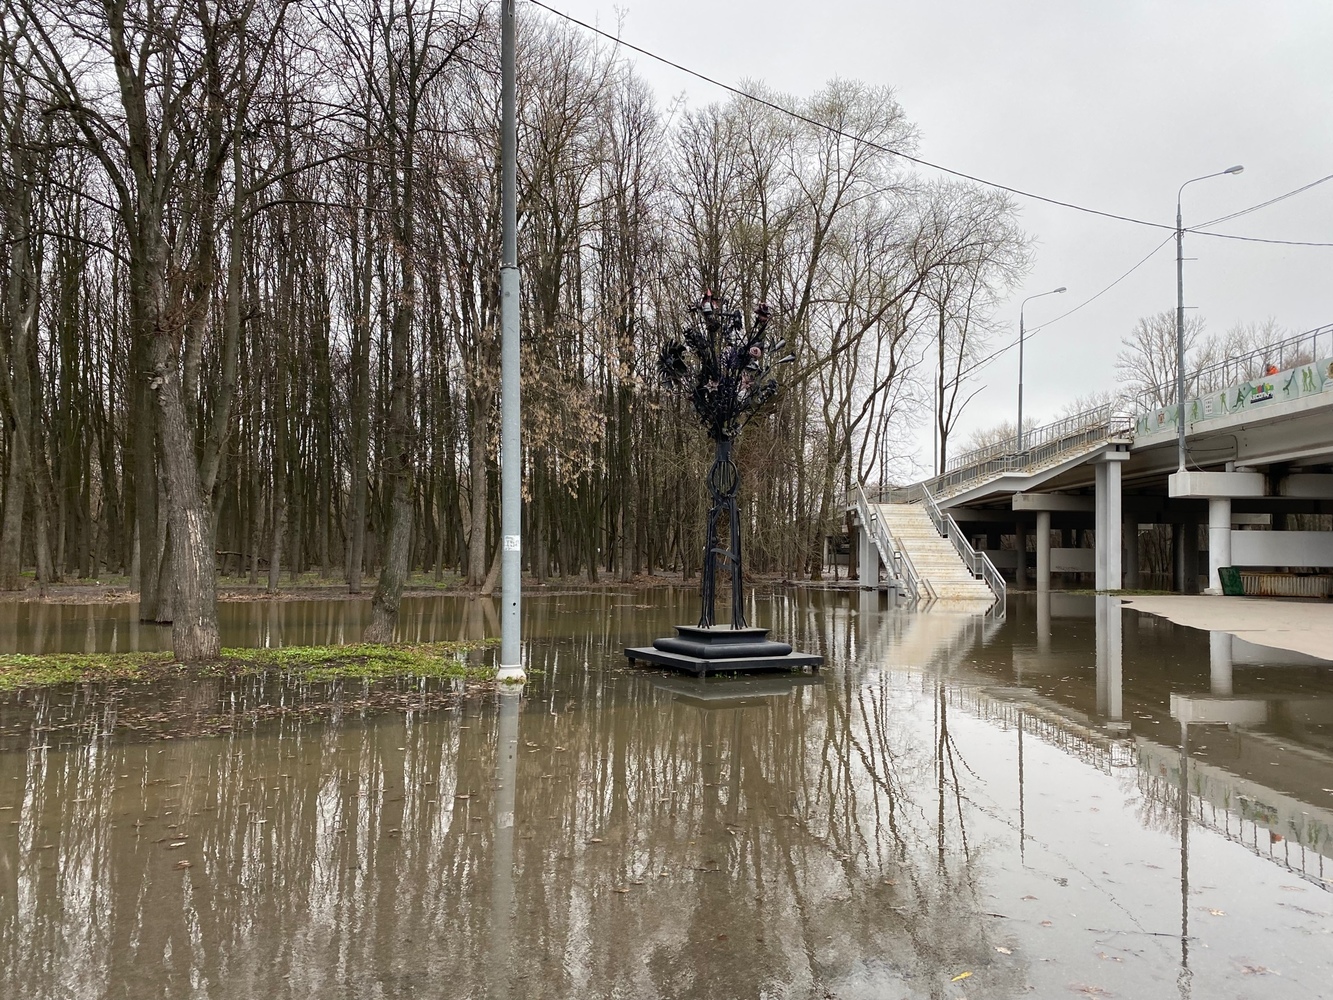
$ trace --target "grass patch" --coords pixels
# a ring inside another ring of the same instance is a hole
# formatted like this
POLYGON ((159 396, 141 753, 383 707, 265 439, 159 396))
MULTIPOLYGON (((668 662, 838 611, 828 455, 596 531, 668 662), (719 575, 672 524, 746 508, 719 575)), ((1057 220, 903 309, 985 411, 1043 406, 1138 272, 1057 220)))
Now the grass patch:
POLYGON ((494 667, 470 665, 462 658, 469 651, 494 645, 494 639, 475 642, 439 642, 422 644, 358 645, 256 649, 224 649, 216 662, 194 665, 178 664, 171 652, 132 652, 112 654, 53 654, 37 656, 14 654, 0 655, 0 691, 78 683, 116 681, 152 681, 170 676, 241 677, 271 672, 317 683, 342 679, 382 680, 411 677, 446 678, 483 681, 494 679, 494 667))

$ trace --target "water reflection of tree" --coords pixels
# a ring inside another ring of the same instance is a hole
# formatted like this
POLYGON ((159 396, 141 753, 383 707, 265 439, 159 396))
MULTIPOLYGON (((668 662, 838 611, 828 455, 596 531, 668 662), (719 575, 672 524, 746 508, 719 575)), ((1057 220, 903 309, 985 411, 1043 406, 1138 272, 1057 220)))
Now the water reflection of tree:
MULTIPOLYGON (((256 996, 280 986, 293 995, 387 995, 426 990, 480 996, 497 974, 509 978, 517 995, 720 995, 833 990, 848 982, 908 983, 918 995, 943 996, 950 973, 967 968, 988 979, 992 995, 1018 990, 1017 972, 996 972, 975 887, 985 876, 981 852, 966 842, 965 769, 957 763, 941 682, 904 673, 859 682, 850 672, 831 672, 825 684, 752 706, 709 709, 675 700, 638 675, 581 669, 604 639, 551 642, 532 665, 547 672, 530 689, 520 726, 514 854, 513 953, 505 969, 490 968, 495 719, 486 704, 473 699, 456 711, 310 724, 294 719, 213 739, 132 744, 101 740, 65 751, 0 755, 0 804, 20 820, 18 836, 0 842, 0 995, 256 996)), ((842 632, 827 637, 827 653, 850 652, 842 632)))

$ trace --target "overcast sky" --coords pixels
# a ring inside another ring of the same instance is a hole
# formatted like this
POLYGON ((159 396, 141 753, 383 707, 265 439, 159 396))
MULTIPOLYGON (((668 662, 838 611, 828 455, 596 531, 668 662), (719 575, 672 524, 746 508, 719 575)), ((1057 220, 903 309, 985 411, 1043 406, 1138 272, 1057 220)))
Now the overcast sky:
MULTIPOLYGON (((1239 210, 1333 173, 1333 1, 1135 0, 1001 3, 990 0, 915 2, 738 0, 548 0, 551 6, 630 41, 730 84, 754 77, 795 96, 809 94, 835 75, 894 87, 906 114, 922 131, 918 156, 981 177, 1088 207, 1174 225, 1176 190, 1187 179, 1243 163, 1244 174, 1193 183, 1183 194, 1186 227, 1239 210)), ((1270 317, 1295 333, 1333 321, 1333 248, 1287 247, 1186 236, 1185 298, 1214 332, 1270 317)), ((1030 337, 1025 353, 1025 415, 1052 419, 1072 397, 1113 386, 1119 341, 1139 317, 1176 306, 1174 240, 1121 284, 1075 314, 1030 337)), ((1020 298, 1064 284, 1069 292, 1027 303, 1028 331, 1097 293, 1170 234, 1019 198, 1022 224, 1037 241, 1033 271, 999 317, 1016 339, 1020 298)), ((1333 243, 1332 181, 1295 198, 1217 228, 1245 236, 1333 243)), ((979 373, 985 387, 960 425, 959 443, 973 427, 1015 417, 1018 364, 1012 349, 979 373)), ((631 52, 628 56, 663 99, 683 94, 692 106, 726 99, 726 93, 631 52)), ((921 457, 928 462, 930 426, 923 423, 921 457)))

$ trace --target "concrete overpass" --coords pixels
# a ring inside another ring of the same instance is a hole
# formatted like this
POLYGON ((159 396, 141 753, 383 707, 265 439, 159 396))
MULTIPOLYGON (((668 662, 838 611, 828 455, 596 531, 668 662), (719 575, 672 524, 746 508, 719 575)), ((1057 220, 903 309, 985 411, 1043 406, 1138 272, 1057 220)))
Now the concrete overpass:
MULTIPOLYGON (((1251 379, 1239 376, 1266 362, 1258 355, 1230 360, 1196 375, 1197 390, 1185 401, 1186 467, 1179 470, 1176 406, 1151 403, 1175 395, 1172 387, 1161 387, 1131 413, 1108 405, 1025 433, 1022 451, 1013 440, 958 456, 940 476, 906 487, 862 491, 853 520, 871 527, 859 549, 861 583, 875 583, 883 565, 896 580, 911 572, 911 545, 872 536, 875 521, 892 522, 892 505, 936 506, 939 534, 952 538, 960 560, 981 580, 986 563, 1023 588, 1050 589, 1053 575, 1089 576, 1098 591, 1142 587, 1141 559, 1143 529, 1156 524, 1169 528, 1172 586, 1182 592, 1197 592, 1202 568, 1204 592, 1221 593, 1220 568, 1234 566, 1253 574, 1248 586, 1262 585, 1299 596, 1327 596, 1333 585, 1333 503, 1333 325, 1271 347, 1267 356, 1286 359, 1283 370, 1251 379)), ((922 589, 907 579, 908 593, 922 589)), ((1160 544, 1168 532, 1152 535, 1160 544)))

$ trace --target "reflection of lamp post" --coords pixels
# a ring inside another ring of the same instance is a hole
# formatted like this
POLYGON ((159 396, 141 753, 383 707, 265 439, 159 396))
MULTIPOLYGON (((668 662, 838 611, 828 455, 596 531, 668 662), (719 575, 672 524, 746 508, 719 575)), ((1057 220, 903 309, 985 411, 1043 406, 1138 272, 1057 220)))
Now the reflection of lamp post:
POLYGON ((1024 326, 1024 307, 1027 301, 1042 296, 1066 292, 1066 287, 1062 286, 1050 291, 1029 296, 1020 303, 1019 373, 1018 378, 1018 407, 1017 430, 1017 445, 1016 452, 1021 453, 1023 446, 1023 366, 1025 333, 1024 326))
POLYGON ((513 837, 516 794, 516 759, 523 685, 501 684, 498 696, 494 814, 494 841, 492 847, 491 933, 488 971, 492 977, 491 996, 510 997, 509 972, 511 967, 514 888, 513 837))
POLYGON ((1224 175, 1236 175, 1243 171, 1243 165, 1235 165, 1222 171, 1190 179, 1183 183, 1178 190, 1176 228, 1178 301, 1176 331, 1177 335, 1176 356, 1177 365, 1178 445, 1178 471, 1185 472, 1185 384, 1184 361, 1184 311, 1183 286, 1183 232, 1181 208, 1181 195, 1185 186, 1196 181, 1224 175))

